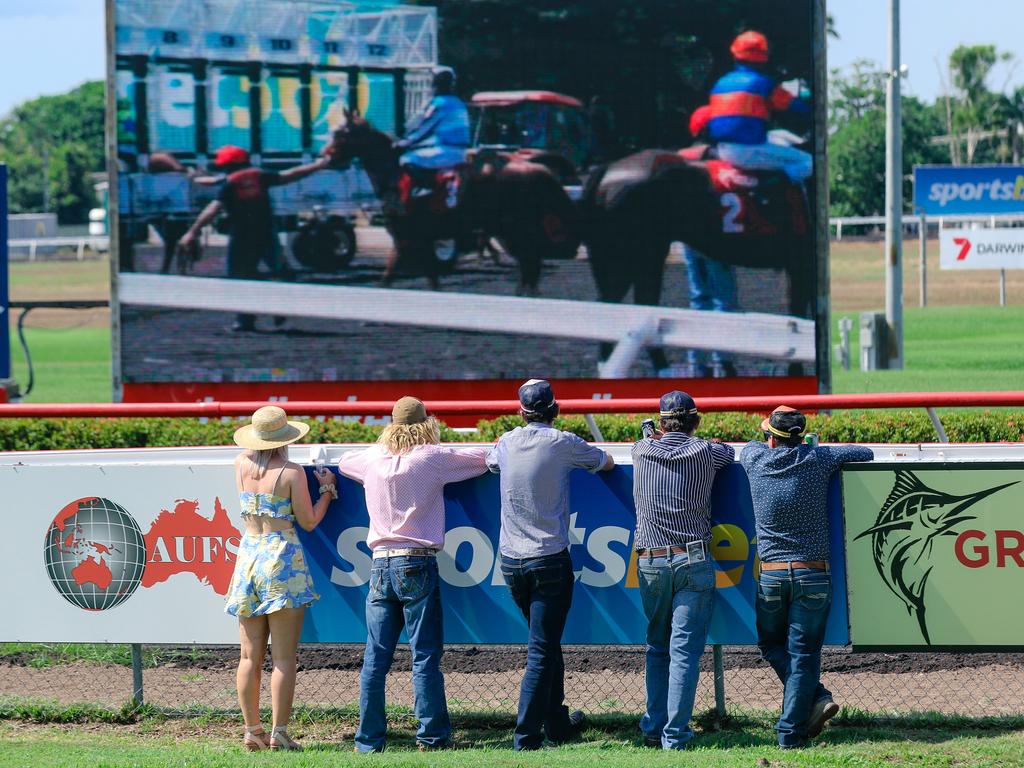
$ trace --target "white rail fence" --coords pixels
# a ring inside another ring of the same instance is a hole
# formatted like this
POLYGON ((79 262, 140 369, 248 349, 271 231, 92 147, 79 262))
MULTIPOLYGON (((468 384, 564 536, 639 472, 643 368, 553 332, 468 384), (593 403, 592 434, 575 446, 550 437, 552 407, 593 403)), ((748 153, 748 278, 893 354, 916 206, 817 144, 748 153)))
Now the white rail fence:
POLYGON ((35 261, 41 256, 47 259, 53 259, 57 249, 68 248, 74 248, 77 260, 82 261, 85 257, 86 249, 96 254, 109 252, 110 245, 109 236, 96 236, 84 235, 76 236, 12 239, 8 239, 8 247, 11 260, 19 260, 17 256, 23 256, 27 253, 27 261, 35 261))
POLYGON ((661 346, 720 351, 797 363, 812 363, 815 359, 814 321, 795 317, 749 312, 725 313, 663 307, 446 292, 388 289, 385 303, 381 288, 371 288, 129 273, 119 276, 118 297, 122 304, 175 309, 250 312, 257 306, 264 314, 335 320, 347 320, 476 332, 522 334, 615 343, 613 351, 596 373, 602 378, 626 377, 632 363, 647 346, 661 346))
MULTIPOLYGON (((905 230, 921 231, 922 219, 926 225, 934 225, 943 230, 947 224, 963 225, 968 224, 978 224, 990 227, 1024 225, 1024 214, 1009 214, 988 216, 966 215, 934 216, 922 216, 918 214, 904 213, 901 223, 905 230)), ((844 229, 871 227, 884 227, 886 219, 883 215, 869 216, 829 217, 830 231, 834 231, 835 239, 842 240, 844 229)))
MULTIPOLYGON (((930 216, 922 214, 908 214, 904 213, 901 224, 904 230, 916 231, 918 242, 919 306, 926 307, 928 302, 927 295, 927 250, 928 228, 934 224, 939 232, 948 225, 963 227, 980 228, 1015 227, 1024 226, 1024 214, 1009 214, 984 216, 970 215, 930 216)), ((885 216, 863 216, 861 217, 833 217, 829 219, 830 229, 835 228, 835 241, 841 241, 844 227, 885 226, 885 216)), ((1005 306, 1007 301, 1006 280, 1006 270, 1000 268, 998 282, 999 306, 1005 306)))

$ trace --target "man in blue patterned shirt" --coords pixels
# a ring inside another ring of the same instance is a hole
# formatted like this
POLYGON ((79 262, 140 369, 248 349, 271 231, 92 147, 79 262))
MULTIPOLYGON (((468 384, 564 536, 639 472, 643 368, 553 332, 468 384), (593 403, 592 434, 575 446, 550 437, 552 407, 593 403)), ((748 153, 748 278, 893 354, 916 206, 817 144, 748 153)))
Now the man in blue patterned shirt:
POLYGON ((759 648, 784 685, 783 711, 776 727, 781 748, 798 748, 820 733, 825 722, 839 711, 830 693, 820 682, 821 651, 831 602, 830 557, 827 495, 832 476, 845 463, 873 460, 872 450, 857 446, 811 446, 803 442, 807 419, 799 411, 782 405, 761 423, 767 443, 751 442, 744 447, 739 459, 748 475, 753 505, 761 570, 757 587, 756 616, 759 648))
POLYGON ((715 576, 708 549, 711 536, 710 501, 712 485, 717 472, 734 461, 733 447, 693 437, 701 419, 693 399, 685 392, 675 391, 664 394, 659 402, 661 431, 636 443, 632 448, 634 501, 638 520, 634 543, 638 556, 638 580, 644 612, 648 621, 645 677, 647 698, 646 712, 639 724, 648 746, 683 750, 694 736, 689 724, 693 708, 701 658, 714 605, 715 576))

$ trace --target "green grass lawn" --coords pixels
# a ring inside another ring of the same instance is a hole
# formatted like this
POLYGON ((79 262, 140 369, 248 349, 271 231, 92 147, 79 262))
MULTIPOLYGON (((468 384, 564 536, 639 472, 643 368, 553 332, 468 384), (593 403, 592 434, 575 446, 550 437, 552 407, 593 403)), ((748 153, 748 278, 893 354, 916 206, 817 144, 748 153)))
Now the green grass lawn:
MULTIPOLYGON (((32 357, 35 374, 35 385, 26 402, 109 402, 111 398, 110 334, 109 328, 86 327, 73 328, 27 328, 25 334, 32 357)), ((10 336, 13 375, 23 389, 28 383, 28 369, 16 334, 12 329, 10 336)))
POLYGON ((783 752, 775 746, 769 717, 742 717, 720 732, 698 733, 692 750, 683 755, 639 747, 635 717, 603 716, 585 733, 582 742, 531 753, 516 753, 511 750, 511 724, 508 719, 478 718, 475 722, 456 717, 456 750, 422 754, 415 751, 413 733, 407 719, 391 735, 387 753, 369 756, 352 754, 353 721, 296 724, 291 730, 306 746, 304 753, 244 753, 240 746, 240 727, 220 721, 168 721, 156 718, 128 726, 93 724, 86 727, 0 722, 0 768, 9 766, 162 767, 207 766, 211 768, 267 765, 300 767, 332 765, 433 766, 500 768, 507 766, 543 766, 547 768, 571 768, 596 764, 645 768, 682 765, 700 768, 743 766, 774 768, 778 766, 855 767, 909 765, 927 768, 962 766, 1010 767, 1024 765, 1024 731, 1016 730, 1008 723, 982 728, 957 726, 953 720, 907 727, 878 724, 831 725, 809 750, 783 752))
POLYGON ((1024 341, 1024 306, 973 306, 969 307, 948 307, 906 308, 904 325, 906 353, 904 370, 859 371, 859 347, 857 343, 859 313, 834 312, 832 320, 832 341, 838 343, 838 319, 844 315, 854 320, 854 328, 851 334, 851 370, 845 371, 833 357, 833 391, 839 393, 918 391, 1024 390, 1024 356, 1021 345, 1024 341))
MULTIPOLYGON (((860 372, 856 325, 858 313, 845 313, 855 321, 851 347, 851 370, 845 371, 834 360, 832 389, 837 393, 904 391, 1003 390, 1024 389, 1024 355, 1020 352, 1024 337, 1024 306, 983 306, 979 307, 950 307, 908 308, 905 315, 906 369, 899 371, 860 372)), ((27 402, 72 402, 109 401, 111 397, 109 331, 105 328, 30 328, 27 335, 36 370, 36 385, 27 402)), ((23 386, 27 381, 27 369, 14 332, 11 336, 14 375, 23 386)), ((833 316, 833 341, 838 342, 838 319, 843 313, 833 316)))
MULTIPOLYGON (((951 306, 938 303, 923 309, 908 303, 905 311, 906 369, 899 371, 860 372, 857 339, 858 310, 833 310, 833 343, 838 341, 837 320, 844 315, 854 320, 851 371, 845 371, 833 361, 833 391, 839 393, 958 390, 999 390, 1024 388, 1024 359, 1019 346, 1024 337, 1024 304, 1001 307, 993 305, 951 306)), ((28 402, 110 401, 111 396, 109 334, 104 312, 36 310, 29 317, 27 336, 36 367, 36 384, 28 402)), ((22 299, 103 299, 109 294, 109 266, 103 260, 76 262, 45 262, 12 264, 10 268, 11 296, 22 299)), ((863 300, 881 298, 880 274, 873 247, 845 244, 833 254, 833 307, 863 306, 863 300), (858 248, 872 252, 870 256, 859 255, 858 248)), ((27 369, 15 335, 10 334, 14 374, 23 387, 27 382, 27 369)), ((949 302, 979 300, 977 292, 958 293, 952 289, 973 279, 959 274, 947 293, 949 302)))

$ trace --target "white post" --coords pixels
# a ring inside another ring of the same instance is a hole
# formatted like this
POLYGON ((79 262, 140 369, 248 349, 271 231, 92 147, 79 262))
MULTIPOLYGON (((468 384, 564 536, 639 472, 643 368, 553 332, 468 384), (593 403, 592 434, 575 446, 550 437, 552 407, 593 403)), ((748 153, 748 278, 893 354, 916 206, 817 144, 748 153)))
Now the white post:
POLYGON ((919 232, 919 307, 927 307, 927 221, 925 213, 921 212, 918 226, 919 232))
POLYGON ((886 157, 886 232, 885 236, 886 318, 888 329, 888 369, 903 369, 903 331, 902 214, 903 210, 900 81, 899 18, 899 0, 889 0, 889 52, 887 90, 886 157))
POLYGON ((1000 306, 1005 307, 1006 305, 1006 269, 1000 269, 999 286, 999 302, 1000 306))

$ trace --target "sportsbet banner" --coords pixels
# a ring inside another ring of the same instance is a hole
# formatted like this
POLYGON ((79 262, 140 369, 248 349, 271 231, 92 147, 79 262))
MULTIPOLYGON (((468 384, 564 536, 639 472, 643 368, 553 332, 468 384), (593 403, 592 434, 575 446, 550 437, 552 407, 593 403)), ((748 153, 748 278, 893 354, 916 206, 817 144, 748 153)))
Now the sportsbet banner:
MULTIPOLYGON (((46 466, 0 456, 0 474, 5 494, 5 535, 0 538, 0 555, 20 605, 0 627, 0 641, 98 641, 158 643, 237 643, 237 621, 222 611, 242 530, 229 451, 209 449, 174 449, 92 454, 73 463, 48 457, 46 466)), ((646 623, 641 608, 633 549, 632 467, 624 466, 595 476, 579 470, 572 475, 572 555, 578 579, 565 639, 568 643, 643 644, 646 623)), ((526 627, 501 579, 497 550, 499 528, 498 477, 488 475, 448 487, 446 494, 447 532, 444 552, 439 559, 448 643, 522 643, 527 639, 526 627)), ((368 519, 361 487, 342 478, 339 500, 332 504, 322 524, 313 533, 300 532, 321 598, 307 613, 302 639, 307 642, 364 643, 364 603, 372 559, 365 543, 368 519)), ((749 490, 743 470, 736 464, 721 473, 714 487, 712 552, 717 566, 717 599, 710 641, 729 645, 755 642, 753 602, 756 547, 749 490)), ((839 645, 848 641, 842 559, 836 558, 835 597, 826 640, 839 645)), ((830 497, 833 552, 842 552, 838 481, 830 497)), ((628 457, 628 447, 611 448, 620 460, 628 457)))
POLYGON ((843 472, 843 498, 846 515, 846 542, 852 642, 856 648, 1003 647, 1024 645, 1024 612, 1019 610, 1024 564, 1024 463, 998 464, 910 465, 848 465, 843 472))

